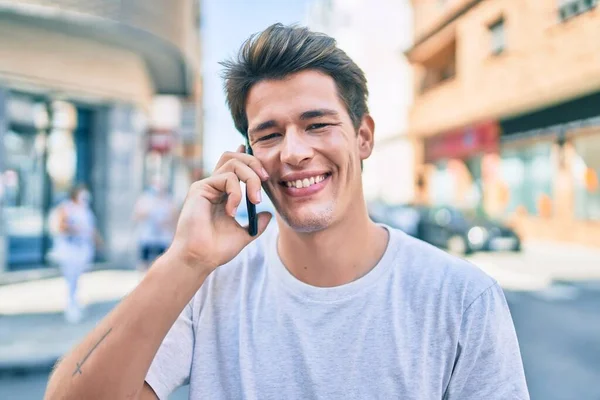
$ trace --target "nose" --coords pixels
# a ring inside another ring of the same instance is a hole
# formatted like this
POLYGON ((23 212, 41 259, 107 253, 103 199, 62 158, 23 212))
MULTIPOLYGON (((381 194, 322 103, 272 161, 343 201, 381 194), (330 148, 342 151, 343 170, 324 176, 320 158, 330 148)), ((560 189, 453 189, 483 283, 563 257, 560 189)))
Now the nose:
POLYGON ((293 129, 289 129, 283 140, 281 154, 281 162, 293 166, 300 166, 304 163, 312 158, 314 153, 312 146, 307 141, 304 132, 293 129))

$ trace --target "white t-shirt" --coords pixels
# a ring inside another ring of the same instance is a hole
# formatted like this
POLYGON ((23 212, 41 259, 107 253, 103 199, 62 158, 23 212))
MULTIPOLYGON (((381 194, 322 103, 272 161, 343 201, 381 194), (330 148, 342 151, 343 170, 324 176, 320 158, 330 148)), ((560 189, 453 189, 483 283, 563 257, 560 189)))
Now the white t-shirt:
POLYGON ((283 265, 276 251, 276 228, 268 231, 232 261, 214 271, 182 313, 161 345, 146 378, 160 399, 164 399, 179 386, 190 383, 190 399, 389 399, 502 400, 529 399, 516 334, 503 292, 496 282, 474 266, 389 227, 390 239, 383 258, 370 272, 356 281, 333 288, 314 287, 297 280, 283 265))

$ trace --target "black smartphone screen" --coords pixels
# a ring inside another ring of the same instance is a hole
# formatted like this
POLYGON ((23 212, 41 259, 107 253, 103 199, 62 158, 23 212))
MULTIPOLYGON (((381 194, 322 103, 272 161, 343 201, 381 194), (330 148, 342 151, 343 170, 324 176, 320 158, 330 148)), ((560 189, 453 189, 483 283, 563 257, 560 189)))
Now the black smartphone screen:
MULTIPOLYGON (((246 202, 249 222, 248 220, 248 231, 251 236, 257 235, 258 231, 257 219, 256 208, 255 204, 250 201, 248 194, 248 189, 246 186, 246 202)), ((254 155, 248 141, 247 139, 246 146, 246 154, 254 155)))

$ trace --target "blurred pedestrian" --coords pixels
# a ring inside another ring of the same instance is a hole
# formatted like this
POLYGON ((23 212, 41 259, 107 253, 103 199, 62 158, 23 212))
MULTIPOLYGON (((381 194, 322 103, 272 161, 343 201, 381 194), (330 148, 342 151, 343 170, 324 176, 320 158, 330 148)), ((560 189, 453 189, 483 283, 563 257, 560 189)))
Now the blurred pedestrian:
POLYGON ((65 311, 65 318, 69 323, 78 323, 82 317, 82 307, 78 300, 78 282, 82 273, 89 270, 93 261, 97 244, 101 244, 101 240, 96 230, 96 220, 90 206, 91 194, 85 185, 77 185, 71 191, 68 199, 60 203, 53 212, 54 228, 55 233, 52 254, 53 258, 58 264, 67 284, 68 296, 65 311))
POLYGON ((157 178, 152 181, 148 189, 142 194, 136 203, 133 217, 138 229, 138 238, 139 260, 138 269, 142 271, 146 271, 150 265, 156 258, 164 253, 170 244, 173 237, 177 219, 175 203, 172 197, 161 180, 157 178))

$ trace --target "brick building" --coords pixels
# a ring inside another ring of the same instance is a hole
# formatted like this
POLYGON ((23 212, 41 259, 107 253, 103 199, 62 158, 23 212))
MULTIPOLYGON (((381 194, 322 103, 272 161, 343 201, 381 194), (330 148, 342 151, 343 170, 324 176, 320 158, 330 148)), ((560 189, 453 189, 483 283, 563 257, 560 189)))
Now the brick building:
POLYGON ((552 239, 600 246, 600 8, 597 0, 535 1, 531 0, 412 0, 414 11, 414 44, 406 53, 413 65, 415 98, 409 116, 409 133, 419 141, 419 200, 435 204, 447 203, 466 208, 475 208, 490 215, 508 220, 527 238, 552 239))

